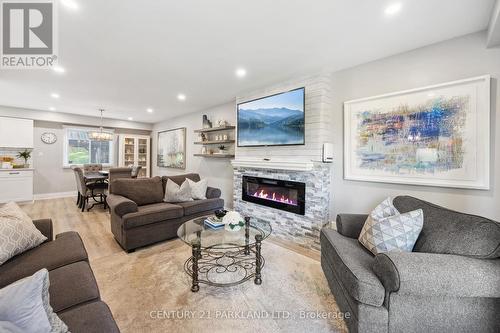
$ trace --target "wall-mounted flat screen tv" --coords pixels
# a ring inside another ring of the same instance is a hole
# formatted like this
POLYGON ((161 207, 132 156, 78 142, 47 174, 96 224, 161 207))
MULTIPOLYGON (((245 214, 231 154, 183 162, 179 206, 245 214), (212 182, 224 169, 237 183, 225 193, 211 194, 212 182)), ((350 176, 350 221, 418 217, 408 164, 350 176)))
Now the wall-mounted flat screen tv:
POLYGON ((305 144, 305 89, 304 87, 238 104, 237 108, 238 146, 241 147, 264 146, 301 145, 305 144))

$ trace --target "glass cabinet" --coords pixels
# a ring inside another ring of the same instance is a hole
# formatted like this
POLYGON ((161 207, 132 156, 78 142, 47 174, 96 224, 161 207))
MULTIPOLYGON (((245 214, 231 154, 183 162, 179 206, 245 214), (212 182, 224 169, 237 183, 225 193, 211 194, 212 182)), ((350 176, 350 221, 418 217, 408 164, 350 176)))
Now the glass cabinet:
POLYGON ((140 166, 142 167, 139 174, 139 177, 150 177, 150 136, 126 135, 120 135, 119 154, 119 167, 125 167, 140 166))

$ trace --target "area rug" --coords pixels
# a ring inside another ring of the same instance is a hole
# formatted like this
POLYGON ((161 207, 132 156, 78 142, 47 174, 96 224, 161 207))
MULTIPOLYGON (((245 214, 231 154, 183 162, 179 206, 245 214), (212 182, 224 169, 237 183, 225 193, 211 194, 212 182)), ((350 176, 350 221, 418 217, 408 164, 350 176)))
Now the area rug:
POLYGON ((237 286, 221 288, 200 284, 200 290, 196 293, 190 292, 191 281, 183 269, 184 262, 191 254, 190 248, 178 239, 148 247, 129 254, 122 252, 92 260, 91 264, 101 291, 101 296, 109 305, 122 332, 247 332, 347 332, 341 313, 331 293, 318 261, 284 248, 268 241, 264 241, 262 251, 266 261, 262 274, 262 283, 259 287, 251 280, 237 286))

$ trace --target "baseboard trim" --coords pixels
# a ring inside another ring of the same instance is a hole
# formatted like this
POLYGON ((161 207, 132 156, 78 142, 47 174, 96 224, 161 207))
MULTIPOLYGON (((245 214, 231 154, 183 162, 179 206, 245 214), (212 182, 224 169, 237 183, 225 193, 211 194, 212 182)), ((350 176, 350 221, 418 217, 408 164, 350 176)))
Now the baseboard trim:
POLYGON ((77 193, 76 191, 72 191, 68 192, 63 192, 47 193, 35 194, 34 196, 34 200, 43 200, 60 198, 71 197, 76 197, 77 193))

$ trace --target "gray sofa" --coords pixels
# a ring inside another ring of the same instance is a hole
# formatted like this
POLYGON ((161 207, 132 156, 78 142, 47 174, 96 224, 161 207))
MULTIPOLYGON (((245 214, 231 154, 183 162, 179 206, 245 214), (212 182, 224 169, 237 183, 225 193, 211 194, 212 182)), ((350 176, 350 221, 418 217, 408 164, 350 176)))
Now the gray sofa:
POLYGON ((197 182, 200 178, 198 174, 191 173, 185 175, 130 179, 115 179, 110 186, 110 193, 107 197, 107 202, 110 208, 111 218, 111 229, 115 238, 124 250, 131 252, 137 248, 172 238, 177 237, 177 229, 185 222, 196 217, 210 214, 224 207, 224 201, 220 198, 221 192, 218 188, 207 187, 206 200, 197 200, 179 203, 169 203, 163 202, 166 185, 168 178, 180 185, 188 178, 197 182))
POLYGON ((40 269, 45 268, 49 271, 50 286, 49 290, 51 307, 66 324, 72 333, 111 333, 119 331, 109 307, 101 300, 98 287, 93 273, 88 261, 87 252, 79 235, 75 232, 66 232, 59 234, 53 239, 52 221, 49 219, 32 221, 35 225, 48 240, 38 246, 12 258, 0 266, 0 289, 22 278, 32 275, 40 269))
POLYGON ((394 198, 394 206, 402 213, 421 208, 425 212, 423 229, 412 252, 391 252, 374 256, 359 243, 357 239, 367 217, 363 214, 341 214, 337 216, 337 230, 325 226, 321 232, 321 264, 333 294, 342 312, 349 312, 350 316, 346 321, 351 332, 500 332, 500 223, 482 217, 460 213, 409 196, 402 196, 394 198))

